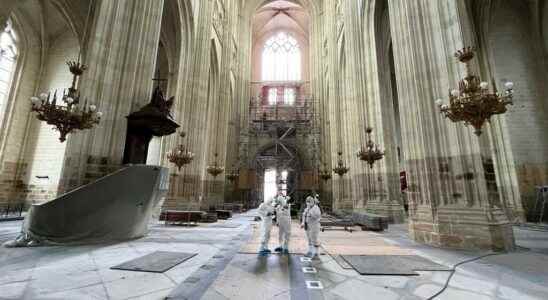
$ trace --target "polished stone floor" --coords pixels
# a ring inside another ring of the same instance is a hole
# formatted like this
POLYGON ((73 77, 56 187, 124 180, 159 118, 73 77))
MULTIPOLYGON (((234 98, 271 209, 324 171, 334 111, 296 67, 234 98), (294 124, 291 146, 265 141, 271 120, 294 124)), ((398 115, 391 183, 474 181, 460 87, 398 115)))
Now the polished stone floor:
MULTIPOLYGON (((420 276, 362 276, 353 270, 343 269, 330 255, 324 254, 319 261, 311 262, 301 261, 301 255, 259 257, 253 254, 239 253, 239 249, 251 238, 252 213, 237 216, 227 222, 214 227, 204 224, 197 227, 165 226, 161 224, 152 225, 150 234, 145 238, 116 244, 63 247, 49 247, 12 249, 0 248, 0 299, 223 299, 427 299, 441 289, 449 276, 449 272, 419 272, 420 276), (166 251, 197 252, 197 256, 163 273, 151 273, 115 270, 110 267, 158 250, 166 251)), ((509 299, 548 299, 548 232, 520 227, 514 229, 518 242, 523 248, 516 252, 489 257, 458 267, 447 289, 435 299, 509 299)), ((416 254, 448 266, 486 253, 444 250, 417 244, 408 239, 404 225, 392 225, 389 230, 379 235, 387 244, 412 250, 416 254)), ((0 222, 0 243, 17 235, 21 221, 0 222)), ((337 231, 342 237, 348 236, 349 240, 360 235, 360 231, 352 233, 337 231)))

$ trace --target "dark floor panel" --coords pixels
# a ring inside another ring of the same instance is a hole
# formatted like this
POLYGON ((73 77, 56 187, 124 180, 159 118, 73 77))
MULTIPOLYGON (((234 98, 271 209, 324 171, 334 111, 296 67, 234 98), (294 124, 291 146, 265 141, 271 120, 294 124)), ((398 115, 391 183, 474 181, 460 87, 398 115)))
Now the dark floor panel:
POLYGON ((110 268, 113 269, 135 271, 147 272, 162 273, 183 262, 197 255, 197 253, 168 252, 165 251, 157 251, 110 268))
POLYGON ((450 268, 433 262, 420 256, 408 255, 410 256, 400 255, 345 255, 341 257, 359 273, 362 275, 418 275, 415 271, 449 271, 450 268))

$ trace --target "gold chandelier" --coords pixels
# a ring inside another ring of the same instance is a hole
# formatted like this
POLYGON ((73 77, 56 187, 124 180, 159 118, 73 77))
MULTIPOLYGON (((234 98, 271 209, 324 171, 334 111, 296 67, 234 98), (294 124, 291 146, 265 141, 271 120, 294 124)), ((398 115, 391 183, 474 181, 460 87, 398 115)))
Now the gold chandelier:
POLYGON ((87 67, 79 62, 72 61, 68 61, 67 64, 73 76, 72 84, 68 91, 64 90, 59 100, 65 105, 58 105, 57 91, 54 92, 53 96, 49 93, 43 93, 38 96, 31 97, 31 110, 37 113, 37 119, 53 126, 60 132, 60 142, 64 142, 68 134, 76 130, 90 129, 100 122, 102 116, 102 112, 98 112, 96 105, 88 105, 87 101, 80 107, 80 93, 76 87, 80 77, 87 67))
POLYGON ((211 165, 207 166, 206 171, 214 177, 218 176, 220 174, 224 171, 224 167, 219 165, 217 160, 218 154, 216 151, 214 154, 215 160, 214 158, 214 163, 211 165))
POLYGON ((323 164, 323 168, 322 168, 318 171, 319 175, 319 176, 323 181, 327 181, 331 179, 332 177, 330 170, 327 167, 325 161, 323 164))
POLYGON ((367 162, 372 169, 374 164, 378 160, 382 159, 385 153, 379 149, 379 145, 374 143, 371 139, 371 133, 373 129, 371 127, 367 127, 366 130, 368 140, 365 147, 363 147, 357 151, 357 157, 361 160, 367 162))
POLYGON ((493 92, 489 92, 489 83, 481 81, 479 77, 473 74, 470 70, 470 61, 474 58, 475 50, 469 46, 456 52, 455 57, 466 66, 466 74, 464 78, 459 81, 459 89, 454 89, 449 92, 449 104, 444 104, 441 99, 436 100, 436 103, 439 107, 440 113, 453 122, 464 122, 465 125, 472 125, 475 129, 474 133, 478 136, 482 133, 481 128, 486 121, 489 121, 491 116, 505 113, 507 110, 506 106, 512 104, 513 90, 514 83, 510 82, 505 82, 505 91, 499 94, 493 84, 493 92))
MULTIPOLYGON (((176 165, 177 166, 179 171, 180 171, 183 166, 188 164, 192 161, 194 157, 194 153, 188 150, 188 148, 181 143, 177 146, 170 152, 167 153, 167 155, 168 161, 176 165)), ((183 140, 187 134, 183 131, 180 132, 180 136, 183 140)))
POLYGON ((337 165, 334 169, 333 167, 333 172, 340 176, 341 177, 345 175, 349 170, 349 169, 345 164, 342 159, 342 153, 340 150, 338 153, 338 160, 337 165))

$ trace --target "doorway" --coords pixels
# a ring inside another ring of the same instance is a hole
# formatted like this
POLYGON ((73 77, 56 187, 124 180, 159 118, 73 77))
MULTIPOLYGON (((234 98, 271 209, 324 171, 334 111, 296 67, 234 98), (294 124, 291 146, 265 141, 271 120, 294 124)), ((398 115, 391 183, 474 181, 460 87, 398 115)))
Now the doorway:
POLYGON ((281 191, 283 195, 288 195, 288 176, 289 172, 287 170, 283 170, 279 172, 275 169, 267 169, 264 173, 264 180, 263 199, 265 200, 270 199, 274 197, 278 194, 278 191, 281 191))

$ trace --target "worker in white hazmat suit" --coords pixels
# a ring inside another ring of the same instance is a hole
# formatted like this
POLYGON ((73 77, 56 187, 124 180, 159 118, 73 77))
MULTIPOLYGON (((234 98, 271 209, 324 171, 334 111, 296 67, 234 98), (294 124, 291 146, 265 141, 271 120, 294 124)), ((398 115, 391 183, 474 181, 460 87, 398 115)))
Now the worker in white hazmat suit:
POLYGON ((274 213, 274 208, 272 204, 273 199, 268 199, 259 206, 258 212, 262 220, 261 243, 259 251, 259 255, 266 255, 271 252, 268 248, 272 226, 274 213))
POLYGON ((319 245, 318 237, 320 230, 320 224, 321 212, 319 207, 314 197, 308 196, 306 199, 306 207, 303 213, 301 226, 305 229, 309 247, 308 251, 306 256, 314 259, 318 259, 319 251, 319 245))
POLYGON ((289 254, 288 246, 291 233, 291 217, 290 212, 291 206, 289 203, 289 196, 285 196, 280 193, 276 198, 275 209, 276 207, 276 215, 279 232, 279 246, 274 250, 283 254, 289 254))

